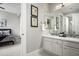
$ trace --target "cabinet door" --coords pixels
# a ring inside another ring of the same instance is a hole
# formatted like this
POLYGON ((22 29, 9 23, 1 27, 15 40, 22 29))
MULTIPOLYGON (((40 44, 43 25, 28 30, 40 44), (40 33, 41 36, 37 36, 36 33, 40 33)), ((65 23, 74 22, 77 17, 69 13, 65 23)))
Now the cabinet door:
POLYGON ((63 50, 63 42, 60 40, 58 40, 57 50, 57 54, 60 56, 62 56, 63 50))
POLYGON ((43 38, 43 49, 49 51, 54 54, 57 54, 57 39, 51 38, 53 39, 47 38, 43 38))
POLYGON ((51 52, 52 51, 51 42, 46 40, 44 40, 43 43, 43 49, 51 52))
POLYGON ((63 55, 65 56, 69 56, 70 55, 70 51, 69 47, 64 46, 63 49, 63 55))
POLYGON ((57 56, 57 43, 52 42, 52 47, 51 45, 52 49, 52 53, 56 54, 57 56))
POLYGON ((60 56, 62 56, 62 45, 58 45, 57 48, 57 54, 60 56))
POLYGON ((62 42, 63 41, 59 40, 52 38, 53 39, 48 38, 44 38, 43 41, 43 49, 49 51, 54 54, 58 55, 62 55, 63 45, 62 46, 62 42))

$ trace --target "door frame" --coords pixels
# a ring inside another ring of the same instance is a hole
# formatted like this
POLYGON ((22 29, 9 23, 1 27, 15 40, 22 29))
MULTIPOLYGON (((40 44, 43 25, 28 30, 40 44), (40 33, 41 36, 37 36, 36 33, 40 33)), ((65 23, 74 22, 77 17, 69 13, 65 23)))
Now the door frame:
POLYGON ((20 30, 21 42, 21 54, 22 56, 26 56, 27 52, 27 42, 26 44, 27 38, 27 33, 26 35, 27 31, 27 25, 26 27, 27 23, 27 20, 26 22, 27 16, 27 7, 26 9, 27 4, 25 3, 21 3, 21 10, 20 23, 20 30))

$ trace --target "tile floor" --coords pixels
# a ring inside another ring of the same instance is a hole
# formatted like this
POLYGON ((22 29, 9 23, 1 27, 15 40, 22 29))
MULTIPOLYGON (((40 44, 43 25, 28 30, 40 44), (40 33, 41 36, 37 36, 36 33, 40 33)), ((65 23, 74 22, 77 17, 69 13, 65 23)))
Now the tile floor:
POLYGON ((27 54, 27 56, 55 56, 57 55, 48 53, 45 51, 41 49, 39 49, 37 50, 27 54))

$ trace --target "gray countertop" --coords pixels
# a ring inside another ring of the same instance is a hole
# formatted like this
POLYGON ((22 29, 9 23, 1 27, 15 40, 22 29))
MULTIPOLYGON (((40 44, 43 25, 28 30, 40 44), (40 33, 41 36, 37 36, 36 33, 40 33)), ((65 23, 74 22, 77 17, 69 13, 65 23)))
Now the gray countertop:
POLYGON ((71 37, 60 37, 56 35, 46 34, 42 34, 42 37, 53 38, 60 40, 71 41, 75 42, 79 42, 79 38, 71 37))

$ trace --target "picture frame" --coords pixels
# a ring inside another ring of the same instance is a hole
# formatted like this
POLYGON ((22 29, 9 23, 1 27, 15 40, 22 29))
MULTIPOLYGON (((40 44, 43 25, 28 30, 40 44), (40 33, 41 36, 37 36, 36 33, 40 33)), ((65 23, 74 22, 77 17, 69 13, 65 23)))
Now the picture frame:
POLYGON ((31 6, 31 15, 39 17, 38 16, 38 8, 36 6, 32 5, 31 6))
POLYGON ((31 27, 38 27, 38 17, 35 16, 31 16, 31 27))
POLYGON ((36 6, 32 5, 31 6, 31 27, 38 27, 38 8, 36 6))
POLYGON ((7 20, 5 19, 0 19, 0 27, 6 27, 7 25, 7 20))

